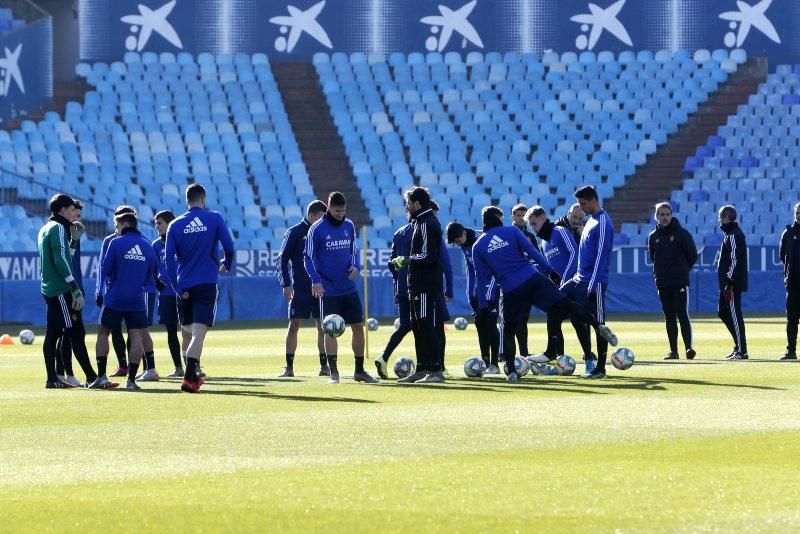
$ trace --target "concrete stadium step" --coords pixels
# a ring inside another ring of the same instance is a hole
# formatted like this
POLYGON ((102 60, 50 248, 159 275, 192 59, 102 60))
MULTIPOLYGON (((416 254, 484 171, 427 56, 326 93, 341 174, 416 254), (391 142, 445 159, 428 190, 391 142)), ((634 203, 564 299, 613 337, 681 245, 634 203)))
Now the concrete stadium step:
POLYGON ((614 197, 605 202, 604 207, 613 218, 618 231, 622 223, 640 223, 652 220, 653 208, 657 202, 669 199, 672 191, 681 188, 685 179, 682 170, 687 158, 694 155, 697 148, 706 144, 709 137, 716 134, 719 127, 725 125, 729 116, 737 113, 738 106, 747 103, 749 96, 756 93, 760 84, 766 80, 768 66, 766 58, 751 58, 712 95, 706 103, 701 105, 696 113, 690 115, 689 120, 648 158, 646 163, 637 169, 635 175, 627 179, 624 186, 616 191, 614 197))
POLYGON ((327 102, 314 67, 310 62, 276 62, 272 64, 273 72, 313 188, 316 196, 325 202, 330 192, 339 190, 347 196, 347 215, 357 227, 371 224, 369 213, 357 184, 343 144, 332 118, 327 102))

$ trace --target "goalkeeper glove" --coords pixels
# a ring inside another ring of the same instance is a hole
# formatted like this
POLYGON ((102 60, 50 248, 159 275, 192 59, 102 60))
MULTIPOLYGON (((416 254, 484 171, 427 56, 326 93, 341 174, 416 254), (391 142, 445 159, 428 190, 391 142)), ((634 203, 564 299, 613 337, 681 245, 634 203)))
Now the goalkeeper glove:
POLYGON ((407 257, 401 256, 395 258, 391 260, 392 264, 398 269, 401 269, 407 266, 409 262, 409 258, 407 257))
POLYGON ((72 309, 76 311, 80 311, 84 306, 84 297, 82 292, 74 281, 70 283, 70 287, 72 299, 72 309))

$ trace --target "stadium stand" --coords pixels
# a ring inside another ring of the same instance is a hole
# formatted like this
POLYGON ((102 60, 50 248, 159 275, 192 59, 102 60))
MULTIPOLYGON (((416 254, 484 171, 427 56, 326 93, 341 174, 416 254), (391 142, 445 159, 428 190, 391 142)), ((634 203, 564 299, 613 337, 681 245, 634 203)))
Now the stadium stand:
POLYGON ((479 209, 490 202, 509 208, 518 201, 556 210, 571 202, 576 184, 597 183, 602 196, 608 198, 688 117, 746 59, 743 54, 719 54, 698 60, 686 52, 627 52, 614 56, 611 52, 526 55, 470 52, 464 59, 459 53, 392 54, 387 58, 380 54, 316 54, 313 60, 380 240, 387 240, 405 218, 400 190, 412 182, 429 187, 442 208, 441 219, 479 220, 479 209))
POLYGON ((15 19, 11 8, 0 8, 0 36, 2 36, 23 27, 27 24, 25 20, 15 19))

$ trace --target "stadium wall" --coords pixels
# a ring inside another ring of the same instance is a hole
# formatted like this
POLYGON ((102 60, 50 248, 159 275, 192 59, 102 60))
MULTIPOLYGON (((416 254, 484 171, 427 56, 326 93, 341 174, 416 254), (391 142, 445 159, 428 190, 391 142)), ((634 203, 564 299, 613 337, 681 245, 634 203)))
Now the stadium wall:
POLYGON ((498 0, 203 0, 79 0, 81 36, 80 55, 83 61, 116 61, 127 51, 237 53, 267 52, 273 58, 307 59, 317 52, 380 52, 473 51, 526 52, 643 49, 655 50, 745 48, 750 56, 765 56, 780 63, 800 59, 800 0, 782 0, 778 2, 717 0, 498 0), (161 17, 174 29, 174 34, 168 31, 140 32, 147 18, 161 17), (300 25, 298 14, 303 11, 310 13, 309 19, 319 25, 300 25), (758 6, 752 11, 741 6, 758 6))
POLYGON ((0 39, 0 120, 4 122, 19 118, 49 103, 53 96, 53 65, 52 20, 49 16, 40 19, 23 28, 10 33, 0 39))

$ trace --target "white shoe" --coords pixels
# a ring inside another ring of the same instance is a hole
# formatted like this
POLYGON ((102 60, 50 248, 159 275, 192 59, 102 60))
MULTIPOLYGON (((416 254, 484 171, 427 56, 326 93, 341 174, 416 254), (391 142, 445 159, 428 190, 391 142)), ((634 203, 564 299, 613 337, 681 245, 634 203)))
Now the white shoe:
POLYGON ((125 389, 131 391, 136 391, 141 390, 141 387, 137 385, 134 381, 128 380, 125 389))
POLYGON ((496 375, 500 374, 500 370, 498 366, 494 365, 489 365, 484 373, 486 375, 496 375))
POLYGON ((147 382, 156 382, 160 380, 160 376, 155 368, 152 368, 147 370, 136 378, 136 381, 147 382))
POLYGON ((535 363, 546 364, 553 360, 544 354, 540 354, 535 356, 530 356, 526 359, 531 363, 535 363))
POLYGON ((83 385, 76 377, 72 375, 68 375, 64 381, 69 384, 76 387, 82 387, 83 385))
POLYGON ((64 375, 57 375, 58 380, 63 381, 61 382, 66 382, 66 376, 64 375))
POLYGON ((183 368, 176 368, 171 374, 167 375, 167 377, 172 378, 181 378, 184 376, 185 372, 183 368))

